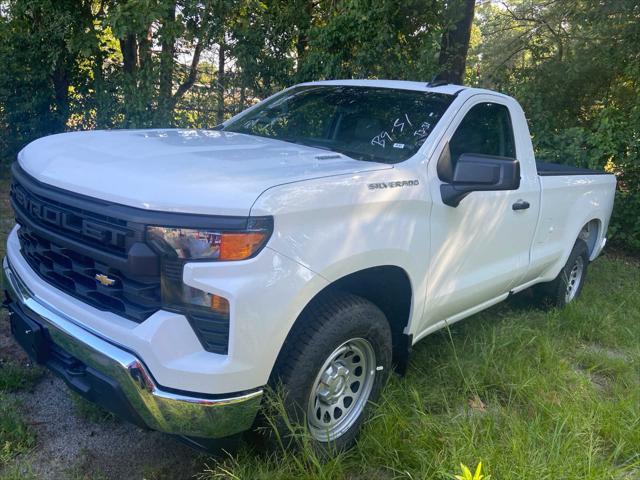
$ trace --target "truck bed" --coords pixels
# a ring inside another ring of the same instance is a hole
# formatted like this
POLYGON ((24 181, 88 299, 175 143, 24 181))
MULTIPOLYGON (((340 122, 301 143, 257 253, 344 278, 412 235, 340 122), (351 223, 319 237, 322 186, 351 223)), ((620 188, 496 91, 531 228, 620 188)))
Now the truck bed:
POLYGON ((544 162, 536 162, 537 171, 539 176, 568 176, 583 175, 606 175, 609 173, 602 170, 595 170, 584 168, 561 164, 544 162))

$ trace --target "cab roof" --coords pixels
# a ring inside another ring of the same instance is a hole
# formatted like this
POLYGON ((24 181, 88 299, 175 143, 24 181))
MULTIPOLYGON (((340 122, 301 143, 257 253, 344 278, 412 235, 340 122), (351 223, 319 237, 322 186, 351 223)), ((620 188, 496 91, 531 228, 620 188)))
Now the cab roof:
POLYGON ((482 93, 503 96, 507 96, 498 92, 490 90, 470 87, 454 84, 443 84, 431 86, 429 82, 424 82, 397 80, 378 80, 356 79, 342 79, 340 80, 332 80, 309 82, 302 83, 298 85, 343 85, 385 88, 411 90, 429 92, 453 95, 459 94, 463 91, 469 95, 482 93))

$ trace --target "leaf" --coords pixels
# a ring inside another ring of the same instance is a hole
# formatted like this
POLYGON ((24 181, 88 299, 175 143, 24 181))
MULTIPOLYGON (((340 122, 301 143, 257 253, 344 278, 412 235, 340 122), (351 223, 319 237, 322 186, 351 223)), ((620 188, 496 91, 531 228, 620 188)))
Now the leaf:
POLYGON ((482 401, 478 395, 474 395, 474 397, 470 399, 469 400, 469 405, 471 409, 476 411, 485 412, 486 410, 486 404, 482 401))
POLYGON ((463 478, 466 480, 472 480, 472 476, 470 471, 468 467, 465 465, 461 463, 461 469, 463 474, 463 478))
POLYGON ((473 480, 482 480, 483 476, 481 473, 482 467, 482 462, 479 462, 476 469, 474 476, 473 475, 473 480))

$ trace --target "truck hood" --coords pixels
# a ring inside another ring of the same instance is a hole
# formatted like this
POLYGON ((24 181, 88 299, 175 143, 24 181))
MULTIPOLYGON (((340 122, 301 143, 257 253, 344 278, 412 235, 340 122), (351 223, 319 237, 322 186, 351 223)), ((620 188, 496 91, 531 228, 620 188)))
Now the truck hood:
POLYGON ((37 140, 25 147, 18 156, 19 163, 24 170, 39 181, 67 190, 115 203, 151 210, 205 214, 248 216, 254 202, 262 192, 273 186, 316 178, 392 168, 388 165, 360 161, 328 151, 267 138, 221 131, 165 129, 161 130, 122 130, 77 132, 54 135, 37 140))

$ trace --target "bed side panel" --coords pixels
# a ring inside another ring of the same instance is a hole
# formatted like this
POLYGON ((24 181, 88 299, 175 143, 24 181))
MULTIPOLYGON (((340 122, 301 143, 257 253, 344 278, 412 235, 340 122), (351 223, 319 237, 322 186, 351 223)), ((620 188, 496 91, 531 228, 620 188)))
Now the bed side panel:
MULTIPOLYGON (((581 230, 589 221, 598 220, 599 228, 596 246, 600 245, 605 235, 613 206, 616 179, 613 175, 566 175, 562 176, 541 176, 542 197, 540 221, 533 243, 531 255, 531 267, 540 277, 541 282, 555 278, 566 261, 581 230)), ((598 248, 593 251, 592 260, 599 253, 598 248)))

